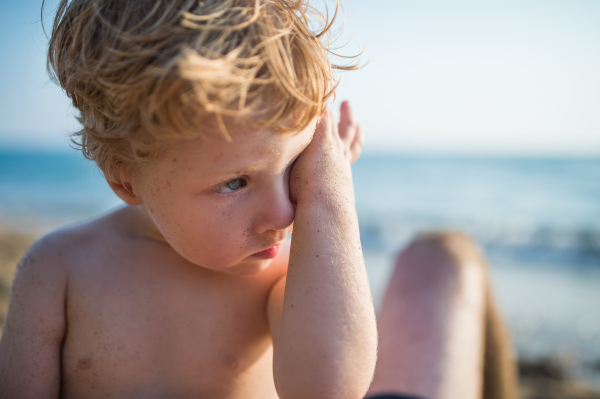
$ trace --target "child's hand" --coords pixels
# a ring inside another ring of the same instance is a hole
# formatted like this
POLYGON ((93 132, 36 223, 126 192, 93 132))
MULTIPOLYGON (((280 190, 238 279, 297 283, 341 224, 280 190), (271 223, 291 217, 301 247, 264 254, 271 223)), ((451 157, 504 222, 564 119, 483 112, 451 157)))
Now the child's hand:
POLYGON ((347 200, 353 201, 353 191, 350 165, 359 157, 363 146, 363 137, 348 101, 344 101, 340 108, 340 122, 336 127, 332 114, 328 107, 318 123, 312 141, 299 157, 295 164, 291 174, 290 183, 290 197, 295 204, 305 201, 311 202, 312 200, 323 201, 326 196, 335 195, 338 199, 340 195, 347 200))
POLYGON ((353 192, 351 163, 357 159, 362 149, 362 136, 348 103, 342 103, 340 125, 335 124, 328 108, 317 125, 313 139, 297 159, 290 176, 290 198, 296 206, 288 270, 284 289, 280 288, 272 298, 284 298, 279 316, 273 316, 272 320, 280 320, 274 334, 274 376, 280 397, 301 398, 313 398, 316 391, 320 398, 363 398, 368 388, 375 368, 377 341, 376 321, 363 257, 353 192))
MULTIPOLYGON (((337 131, 344 146, 344 151, 347 158, 353 163, 360 157, 364 143, 364 138, 360 127, 357 122, 355 115, 348 101, 344 101, 340 107, 340 121, 337 127, 337 131)), ((331 113, 329 111, 330 116, 331 118, 331 113)))

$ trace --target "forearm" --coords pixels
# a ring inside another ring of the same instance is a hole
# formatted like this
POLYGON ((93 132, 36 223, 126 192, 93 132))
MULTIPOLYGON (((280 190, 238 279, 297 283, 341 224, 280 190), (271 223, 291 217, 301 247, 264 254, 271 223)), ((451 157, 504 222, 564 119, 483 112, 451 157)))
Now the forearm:
POLYGON ((276 385, 282 398, 292 397, 305 398, 361 398, 368 388, 375 365, 376 353, 376 324, 370 291, 362 254, 357 220, 353 200, 333 191, 329 194, 313 192, 306 201, 300 201, 297 206, 280 332, 275 351, 274 368, 276 385))

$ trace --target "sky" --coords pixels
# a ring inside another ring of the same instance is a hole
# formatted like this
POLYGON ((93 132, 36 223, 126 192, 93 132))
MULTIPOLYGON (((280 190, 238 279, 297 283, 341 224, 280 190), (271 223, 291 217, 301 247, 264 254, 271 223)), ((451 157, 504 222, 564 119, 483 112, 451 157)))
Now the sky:
MULTIPOLYGON (((362 69, 343 74, 334 108, 344 99, 351 100, 366 138, 365 151, 416 154, 539 156, 600 156, 600 2, 595 0, 543 0, 488 2, 472 1, 344 0, 346 19, 343 32, 336 44, 348 43, 337 51, 349 55, 365 50, 361 57, 362 69)), ((0 1, 0 104, 0 147, 21 147, 60 151, 68 149, 67 134, 79 129, 69 100, 48 77, 45 68, 46 39, 40 24, 40 0, 0 1)), ((48 13, 56 4, 56 0, 49 0, 48 13)), ((332 1, 326 0, 331 12, 332 1)))

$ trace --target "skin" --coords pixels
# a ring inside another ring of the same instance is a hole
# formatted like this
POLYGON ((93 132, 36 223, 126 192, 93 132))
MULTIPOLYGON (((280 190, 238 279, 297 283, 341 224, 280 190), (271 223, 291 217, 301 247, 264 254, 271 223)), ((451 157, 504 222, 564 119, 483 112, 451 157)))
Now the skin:
POLYGON ((378 323, 381 344, 386 350, 380 352, 373 382, 369 390, 371 395, 389 392, 404 392, 427 398, 450 399, 454 398, 475 399, 482 397, 482 385, 485 339, 484 341, 485 298, 487 287, 486 266, 475 244, 465 236, 455 233, 438 233, 418 238, 403 251, 398 258, 384 297, 378 323))
POLYGON ((348 104, 342 104, 340 125, 334 125, 330 111, 299 133, 283 135, 268 130, 250 131, 242 125, 227 126, 234 142, 228 143, 215 133, 208 140, 196 139, 171 142, 164 154, 134 176, 121 171, 109 185, 129 205, 90 223, 64 228, 42 238, 27 252, 16 273, 0 349, 0 397, 5 398, 293 398, 362 398, 368 387, 375 367, 376 325, 358 234, 350 166, 362 150, 362 136, 348 104), (276 259, 264 259, 255 254, 283 242, 295 224, 291 246, 284 241, 276 259))
POLYGON ((397 392, 424 398, 452 399, 457 398, 513 399, 517 397, 517 373, 515 360, 508 334, 492 294, 488 268, 479 246, 466 235, 455 232, 436 232, 417 237, 398 257, 385 294, 378 319, 378 328, 380 349, 374 378, 369 390, 369 395, 397 392))

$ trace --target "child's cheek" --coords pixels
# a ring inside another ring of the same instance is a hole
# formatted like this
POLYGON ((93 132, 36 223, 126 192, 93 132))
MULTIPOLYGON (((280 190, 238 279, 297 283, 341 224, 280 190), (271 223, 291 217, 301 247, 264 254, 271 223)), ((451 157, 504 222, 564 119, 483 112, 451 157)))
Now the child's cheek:
POLYGON ((249 232, 237 225, 235 215, 230 212, 216 209, 208 204, 197 204, 190 212, 178 214, 174 211, 173 218, 166 227, 169 231, 167 240, 178 253, 191 262, 197 265, 217 269, 229 266, 238 259, 248 246, 243 238, 248 236, 249 232))

